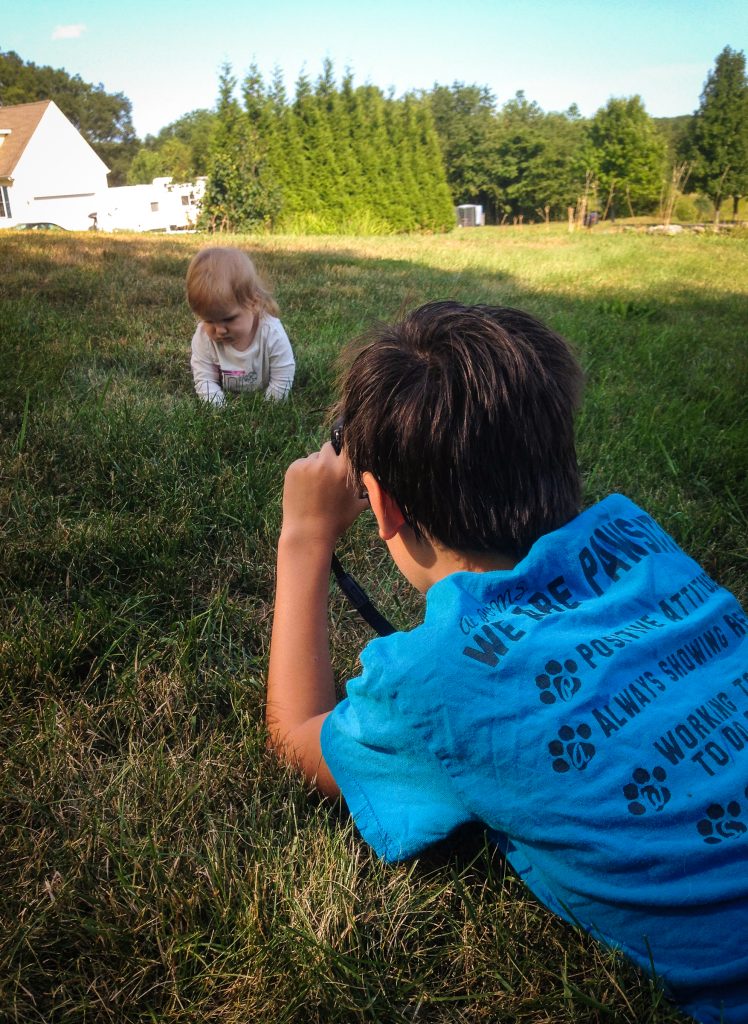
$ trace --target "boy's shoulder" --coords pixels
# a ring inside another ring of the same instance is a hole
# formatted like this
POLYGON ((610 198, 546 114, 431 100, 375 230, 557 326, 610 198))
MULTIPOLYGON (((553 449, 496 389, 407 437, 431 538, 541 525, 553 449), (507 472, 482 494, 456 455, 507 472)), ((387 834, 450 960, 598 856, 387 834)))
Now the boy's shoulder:
MULTIPOLYGON (((394 698, 419 716, 434 706, 437 690, 446 695, 455 692, 455 682, 500 671, 504 678, 525 672, 527 655, 548 649, 547 660, 558 660, 550 647, 558 631, 573 634, 592 620, 617 622, 623 604, 650 602, 655 609, 658 595, 651 590, 653 575, 644 564, 653 558, 662 559, 664 574, 686 581, 702 571, 649 515, 623 495, 613 494, 587 509, 564 526, 540 538, 514 569, 488 572, 453 572, 428 589, 423 622, 414 629, 371 641, 360 655, 367 695, 385 703, 394 698)), ((352 682, 354 697, 358 682, 352 682)))

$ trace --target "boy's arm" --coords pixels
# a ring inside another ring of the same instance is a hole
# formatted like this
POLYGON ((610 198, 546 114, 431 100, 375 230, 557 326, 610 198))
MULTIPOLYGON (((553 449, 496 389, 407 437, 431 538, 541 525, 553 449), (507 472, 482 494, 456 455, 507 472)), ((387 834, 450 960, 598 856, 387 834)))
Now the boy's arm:
POLYGON ((296 765, 325 795, 336 796, 339 790, 321 755, 320 737, 323 721, 337 702, 329 650, 327 623, 327 602, 331 557, 336 540, 368 505, 350 488, 346 456, 337 456, 329 442, 318 452, 292 464, 286 473, 283 504, 283 522, 278 548, 276 597, 270 656, 266 715, 271 745, 283 760, 296 765))
POLYGON ((191 367, 193 375, 195 390, 199 397, 214 404, 221 405, 225 403, 225 396, 220 384, 220 366, 216 363, 210 342, 198 325, 192 339, 191 348, 191 367))

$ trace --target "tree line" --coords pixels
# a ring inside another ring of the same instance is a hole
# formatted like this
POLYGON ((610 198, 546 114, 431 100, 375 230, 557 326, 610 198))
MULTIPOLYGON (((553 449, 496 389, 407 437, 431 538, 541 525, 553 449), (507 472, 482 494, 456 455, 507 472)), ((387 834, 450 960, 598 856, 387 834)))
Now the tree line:
POLYGON ((593 207, 603 216, 671 213, 676 201, 686 190, 707 196, 717 217, 724 201, 731 197, 734 217, 741 197, 748 195, 748 83, 745 55, 725 46, 707 77, 698 108, 692 116, 654 120, 646 111, 640 97, 612 98, 590 119, 582 119, 575 105, 563 113, 547 113, 520 93, 499 108, 488 88, 473 85, 436 86, 424 96, 432 109, 441 144, 447 178, 455 203, 481 203, 493 221, 564 218, 571 207, 577 214, 593 207))
POLYGON ((686 218, 712 211, 717 218, 727 199, 736 217, 740 198, 748 194, 748 83, 744 53, 725 46, 708 75, 694 115, 663 119, 650 118, 640 97, 612 98, 591 119, 582 118, 575 105, 563 112, 546 112, 520 92, 501 106, 487 87, 456 82, 396 98, 372 85, 357 86, 348 70, 338 84, 329 59, 314 82, 302 73, 288 97, 279 70, 267 84, 254 64, 239 83, 228 65, 222 69, 215 109, 192 111, 139 144, 132 129, 130 103, 122 94, 109 94, 64 72, 23 63, 16 54, 0 54, 0 104, 52 97, 116 173, 112 184, 145 182, 160 174, 184 181, 204 174, 208 179, 203 225, 216 230, 365 231, 440 230, 453 225, 455 204, 481 203, 490 222, 565 219, 595 209, 602 218, 657 213, 669 217, 679 202, 686 218), (681 197, 687 192, 707 197, 698 208, 681 197))
POLYGON ((304 73, 298 79, 293 100, 288 99, 279 71, 268 85, 253 65, 241 84, 242 103, 235 98, 236 81, 228 65, 222 71, 203 213, 204 224, 212 229, 249 230, 260 227, 311 233, 360 233, 448 229, 454 222, 452 199, 446 181, 439 143, 429 105, 409 96, 397 100, 371 85, 355 86, 349 72, 337 86, 331 61, 325 60, 322 72, 313 84, 304 73))
MULTIPOLYGON (((201 148, 210 182, 204 210, 212 227, 240 223, 306 230, 335 228, 363 217, 362 226, 388 225, 395 231, 455 222, 445 211, 425 216, 423 189, 434 189, 434 211, 442 211, 442 183, 431 133, 433 127, 452 204, 482 204, 489 222, 565 219, 571 210, 577 219, 593 208, 602 218, 657 213, 668 218, 679 211, 685 218, 719 214, 727 198, 736 217, 740 198, 748 194, 748 83, 744 53, 724 47, 708 76, 695 114, 656 120, 647 113, 640 97, 612 98, 591 119, 582 118, 575 105, 564 112, 546 112, 520 92, 500 107, 487 87, 456 82, 394 99, 373 86, 355 87, 349 72, 337 86, 329 60, 314 85, 302 74, 293 98, 287 99, 279 72, 267 87, 256 67, 251 67, 236 98, 236 83, 229 67, 223 70, 216 110, 188 116, 214 120, 211 144, 201 148), (408 148, 420 173, 402 163, 408 148), (685 192, 701 194, 707 201, 683 200, 685 192)), ((171 173, 167 158, 177 132, 182 132, 182 156, 188 159, 188 122, 184 119, 146 143, 139 157, 165 173, 171 173)), ((208 120, 199 121, 201 133, 207 130, 208 120)))

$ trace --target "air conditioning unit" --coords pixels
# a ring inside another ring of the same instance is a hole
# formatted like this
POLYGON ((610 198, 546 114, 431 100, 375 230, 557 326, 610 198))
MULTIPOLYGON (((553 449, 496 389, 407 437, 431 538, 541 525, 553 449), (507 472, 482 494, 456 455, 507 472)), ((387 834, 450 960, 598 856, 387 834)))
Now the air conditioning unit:
POLYGON ((463 204, 456 207, 458 227, 474 227, 484 225, 485 221, 482 205, 472 204, 463 204))

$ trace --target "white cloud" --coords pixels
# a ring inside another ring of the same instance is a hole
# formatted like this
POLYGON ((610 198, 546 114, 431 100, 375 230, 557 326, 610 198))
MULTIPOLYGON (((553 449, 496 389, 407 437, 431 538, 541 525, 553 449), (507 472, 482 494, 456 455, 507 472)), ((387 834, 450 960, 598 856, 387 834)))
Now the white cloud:
POLYGON ((72 39, 79 38, 87 28, 82 24, 73 24, 71 25, 60 25, 56 26, 52 35, 52 40, 63 39, 72 39))

